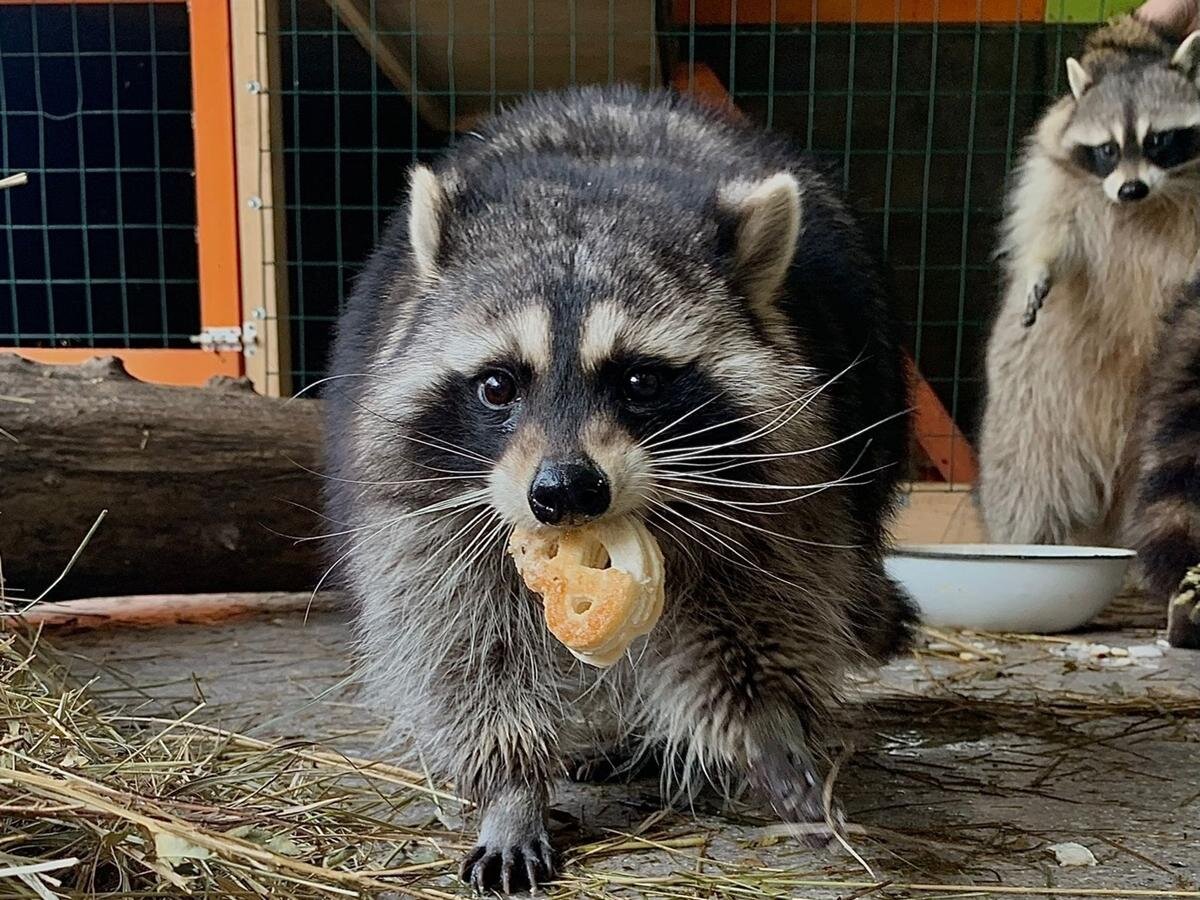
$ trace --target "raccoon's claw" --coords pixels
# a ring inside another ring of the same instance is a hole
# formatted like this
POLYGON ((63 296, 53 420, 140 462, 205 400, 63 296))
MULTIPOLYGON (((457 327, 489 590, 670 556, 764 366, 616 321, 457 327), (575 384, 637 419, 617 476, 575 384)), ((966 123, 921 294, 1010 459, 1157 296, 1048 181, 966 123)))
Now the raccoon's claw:
POLYGON ((1170 644, 1175 647, 1190 649, 1200 649, 1200 564, 1191 568, 1182 581, 1178 591, 1170 600, 1168 611, 1168 639, 1170 644))
POLYGON ((499 892, 506 895, 526 891, 536 893, 539 886, 551 880, 556 875, 553 851, 546 834, 520 844, 505 846, 494 846, 484 843, 477 845, 462 861, 459 872, 460 880, 467 884, 477 893, 499 892))
POLYGON ((1031 287, 1027 296, 1025 309, 1022 319, 1022 324, 1026 327, 1030 327, 1035 323, 1038 313, 1044 304, 1045 300, 1049 293, 1051 285, 1048 276, 1042 276, 1031 287))

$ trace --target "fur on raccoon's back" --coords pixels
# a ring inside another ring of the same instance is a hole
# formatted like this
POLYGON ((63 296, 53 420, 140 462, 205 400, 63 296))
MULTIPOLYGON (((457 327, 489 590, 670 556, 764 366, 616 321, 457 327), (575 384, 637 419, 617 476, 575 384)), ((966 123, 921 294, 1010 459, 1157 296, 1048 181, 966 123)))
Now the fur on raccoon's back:
POLYGON ((1083 52, 1080 58, 1081 66, 1097 80, 1111 71, 1131 66, 1151 64, 1169 57, 1179 43, 1171 40, 1151 25, 1133 16, 1121 16, 1090 33, 1085 40, 1083 52))
MULTIPOLYGON (((1177 591, 1188 570, 1200 564, 1200 279, 1181 292, 1176 304, 1166 318, 1162 338, 1148 371, 1139 418, 1141 423, 1139 478, 1130 526, 1146 586, 1154 597, 1165 602, 1177 591)), ((1200 623, 1194 596, 1190 603, 1173 603, 1169 608, 1169 637, 1173 645, 1200 648, 1200 623)))
POLYGON ((607 715, 628 738, 664 751, 679 779, 750 780, 784 819, 824 818, 809 744, 837 703, 848 671, 886 658, 906 644, 915 615, 910 602, 884 572, 885 527, 907 454, 906 390, 889 298, 855 223, 826 180, 785 143, 672 95, 619 89, 581 89, 532 99, 480 126, 429 169, 414 169, 412 194, 363 272, 338 329, 326 398, 329 510, 350 542, 333 552, 357 606, 362 663, 370 691, 438 776, 449 776, 482 810, 480 841, 463 874, 479 887, 505 886, 515 858, 530 866, 530 881, 546 874, 546 800, 571 748, 607 715), (487 507, 505 525, 533 526, 527 494, 534 465, 566 447, 623 476, 611 479, 617 513, 643 516, 665 554, 667 596, 662 621, 604 675, 583 668, 548 636, 541 610, 502 551, 504 534, 482 531, 462 565, 463 515, 437 507, 474 476, 486 480, 487 507), (628 373, 625 355, 680 355, 687 391, 660 425, 599 395, 609 367, 628 373), (484 346, 468 366, 476 374, 500 338, 518 345, 529 392, 504 424, 475 428, 484 382, 454 366, 456 352, 484 346), (691 468, 660 484, 652 458, 655 444, 727 455, 709 467, 767 491, 751 498, 737 483, 691 482, 726 507, 688 505, 691 468))

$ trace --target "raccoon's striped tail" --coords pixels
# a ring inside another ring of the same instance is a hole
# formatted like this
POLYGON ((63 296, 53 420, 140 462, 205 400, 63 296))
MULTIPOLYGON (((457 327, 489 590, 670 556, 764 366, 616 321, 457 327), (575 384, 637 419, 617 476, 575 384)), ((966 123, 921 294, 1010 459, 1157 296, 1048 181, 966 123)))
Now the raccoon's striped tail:
POLYGON ((1143 404, 1139 483, 1130 526, 1144 581, 1153 595, 1165 603, 1171 597, 1169 635, 1172 645, 1200 648, 1200 601, 1196 589, 1200 566, 1200 280, 1185 289, 1166 321, 1157 354, 1149 367, 1143 404), (1185 575, 1193 581, 1184 584, 1185 575))

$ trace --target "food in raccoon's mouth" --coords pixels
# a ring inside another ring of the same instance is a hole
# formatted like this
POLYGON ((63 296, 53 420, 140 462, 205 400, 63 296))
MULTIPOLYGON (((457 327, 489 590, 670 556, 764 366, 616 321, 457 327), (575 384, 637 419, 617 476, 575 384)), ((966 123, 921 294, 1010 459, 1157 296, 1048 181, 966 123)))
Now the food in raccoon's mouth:
POLYGON ((651 631, 661 615, 664 597, 663 557, 657 542, 642 522, 630 517, 563 531, 514 530, 508 548, 526 585, 543 598, 546 622, 550 631, 581 661, 601 668, 613 665, 635 638, 651 631))

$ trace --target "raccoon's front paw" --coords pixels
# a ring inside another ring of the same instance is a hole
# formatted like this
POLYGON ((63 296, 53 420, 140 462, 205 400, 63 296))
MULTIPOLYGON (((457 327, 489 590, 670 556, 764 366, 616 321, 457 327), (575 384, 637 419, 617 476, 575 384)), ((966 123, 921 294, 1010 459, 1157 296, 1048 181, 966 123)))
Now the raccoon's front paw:
POLYGON ((1200 564, 1188 571, 1175 595, 1171 599, 1168 612, 1168 640, 1172 646, 1189 649, 1200 649, 1200 564))
POLYGON ((485 842, 481 836, 480 842, 463 860, 460 867, 460 879, 479 893, 496 892, 511 894, 524 891, 536 892, 537 888, 554 877, 555 871, 553 850, 544 829, 540 834, 518 843, 496 844, 485 842))
POLYGON ((553 851, 545 828, 543 796, 524 788, 514 788, 498 793, 488 805, 484 813, 476 846, 464 859, 460 868, 460 878, 479 892, 501 891, 505 894, 528 890, 532 891, 553 877, 555 869, 553 851))
POLYGON ((1030 327, 1035 323, 1037 316, 1043 305, 1051 287, 1049 273, 1042 272, 1033 281, 1027 293, 1025 308, 1021 323, 1026 327, 1030 327))

